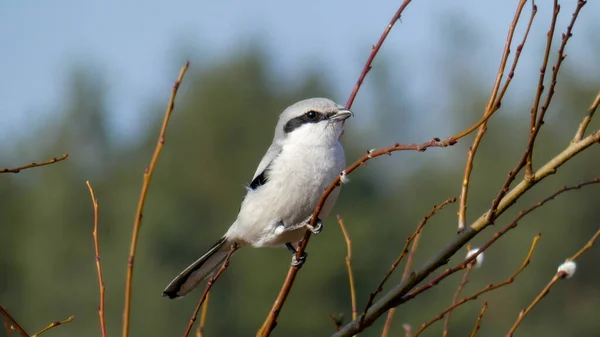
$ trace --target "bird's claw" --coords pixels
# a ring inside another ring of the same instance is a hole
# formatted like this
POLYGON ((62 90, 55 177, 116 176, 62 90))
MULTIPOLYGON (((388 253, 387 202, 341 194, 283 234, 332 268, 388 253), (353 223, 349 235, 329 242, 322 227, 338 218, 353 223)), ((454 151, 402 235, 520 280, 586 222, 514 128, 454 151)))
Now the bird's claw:
POLYGON ((323 227, 323 226, 322 222, 320 218, 317 218, 315 226, 312 226, 309 220, 306 224, 306 228, 314 234, 318 234, 322 231, 323 227))
POLYGON ((292 255, 292 259, 291 266, 295 267, 299 267, 298 268, 302 266, 306 260, 308 255, 306 252, 303 252, 301 257, 299 258, 298 259, 296 254, 294 254, 292 255))

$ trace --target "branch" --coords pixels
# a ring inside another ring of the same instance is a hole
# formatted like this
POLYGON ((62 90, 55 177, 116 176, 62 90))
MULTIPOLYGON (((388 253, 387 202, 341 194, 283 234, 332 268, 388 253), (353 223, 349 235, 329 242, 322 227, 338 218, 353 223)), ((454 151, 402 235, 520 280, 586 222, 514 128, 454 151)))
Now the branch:
MULTIPOLYGON (((530 141, 527 149, 526 172, 525 174, 527 178, 533 174, 532 162, 533 144, 536 137, 539 131, 539 126, 537 122, 537 115, 542 94, 544 87, 544 80, 548 62, 557 19, 560 9, 560 5, 558 4, 558 0, 554 0, 554 6, 552 14, 552 18, 549 30, 547 34, 547 39, 546 48, 544 54, 537 87, 536 94, 534 101, 534 105, 531 110, 530 131, 530 141)), ((543 120, 545 111, 543 108, 538 119, 543 120)))
POLYGON ((187 337, 192 329, 200 308, 207 298, 210 290, 214 284, 225 270, 228 268, 230 259, 232 255, 238 248, 236 244, 232 244, 223 264, 216 274, 208 281, 204 291, 195 309, 185 332, 184 333, 183 337, 187 337))
MULTIPOLYGON (((524 46, 534 17, 537 11, 537 7, 533 4, 532 13, 522 42, 517 48, 517 52, 514 57, 512 67, 498 100, 496 100, 499 91, 500 85, 506 66, 515 30, 518 23, 524 6, 527 0, 520 0, 514 17, 509 29, 503 53, 497 73, 496 78, 488 103, 484 112, 484 117, 490 118, 492 114, 500 108, 502 99, 508 88, 514 75, 514 71, 518 62, 520 54, 524 46)), ((487 118, 480 126, 472 145, 469 149, 462 184, 459 207, 458 218, 458 231, 464 230, 466 225, 466 215, 468 190, 474 159, 480 143, 487 130, 487 118)))
POLYGON ((189 66, 189 60, 181 69, 178 78, 173 86, 160 133, 156 147, 152 158, 149 167, 145 169, 143 183, 135 217, 128 261, 127 264, 127 272, 124 307, 123 318, 122 336, 127 337, 129 332, 129 323, 133 274, 133 269, 134 259, 139 231, 142 221, 142 215, 147 193, 152 176, 159 156, 165 141, 165 136, 170 116, 174 108, 175 99, 181 82, 189 66))
POLYGON ((15 168, 8 168, 0 169, 0 173, 18 173, 22 170, 37 167, 53 164, 64 160, 68 158, 68 153, 64 153, 61 157, 56 158, 56 157, 49 160, 45 162, 40 163, 36 163, 34 162, 27 165, 22 166, 15 168))
POLYGON ((202 337, 204 332, 204 328, 206 323, 207 313, 210 296, 210 292, 208 292, 206 296, 206 299, 202 307, 200 322, 196 330, 196 337, 202 337))
MULTIPOLYGON (((418 246, 421 237, 422 229, 427 222, 437 211, 442 209, 448 204, 456 202, 456 197, 452 197, 454 198, 448 199, 439 205, 435 205, 428 215, 424 217, 411 237, 408 238, 401 254, 393 264, 391 269, 377 288, 380 293, 383 289, 383 285, 399 263, 406 252, 411 241, 412 241, 411 249, 406 262, 402 278, 403 281, 407 278, 412 265, 412 261, 418 246)), ((382 332, 382 337, 388 337, 389 331, 395 310, 393 307, 389 312, 382 332)), ((364 312, 366 312, 371 305, 376 294, 371 294, 368 304, 364 312)))
MULTIPOLYGON (((507 285, 513 283, 515 278, 529 265, 533 252, 542 233, 538 233, 534 238, 529 251, 523 263, 509 278, 502 282, 497 284, 490 284, 474 294, 459 301, 454 301, 450 306, 428 322, 423 324, 414 336, 415 337, 419 335, 427 328, 437 321, 441 320, 447 313, 448 315, 456 308, 467 302, 477 299, 480 295, 502 287, 507 285)), ((471 270, 470 267, 466 270, 471 270)), ((469 263, 469 266, 473 265, 469 263)))
POLYGON ((36 337, 49 330, 55 327, 60 325, 69 323, 74 319, 74 315, 72 315, 66 319, 62 321, 56 321, 52 323, 35 334, 30 337, 36 337))
MULTIPOLYGON (((464 288, 473 269, 473 267, 477 260, 468 264, 466 268, 460 283, 455 292, 452 299, 451 305, 455 305, 458 301, 460 294, 464 288)), ((448 311, 444 321, 444 325, 443 330, 442 337, 447 337, 449 332, 449 326, 452 310, 448 311)), ((470 251, 470 249, 468 246, 467 250, 470 251)))
MULTIPOLYGON (((405 280, 399 283, 371 307, 364 317, 364 324, 360 324, 360 318, 349 323, 332 336, 338 337, 351 336, 365 329, 388 310, 410 300, 426 290, 434 286, 451 274, 463 269, 481 253, 508 231, 516 227, 519 220, 564 192, 579 189, 585 186, 600 183, 600 177, 574 186, 566 186, 551 195, 528 209, 521 211, 513 221, 501 231, 494 234, 491 239, 487 242, 474 254, 456 267, 448 269, 429 283, 410 292, 416 285, 448 261, 457 251, 489 225, 486 221, 486 214, 482 215, 478 220, 461 233, 455 236, 448 245, 439 252, 418 270, 414 272, 405 280)), ((554 171, 568 160, 559 155, 539 170, 534 176, 540 177, 542 171, 554 166, 554 171)), ((589 143, 587 148, 600 139, 600 131, 595 133, 598 138, 589 143)), ((508 195, 517 198, 527 190, 522 190, 518 196, 512 193, 508 195)), ((590 141, 591 135, 581 141, 590 141)), ((506 207, 504 201, 501 206, 506 207)))
POLYGON ((480 328, 481 321, 487 309, 488 303, 489 302, 485 301, 480 313, 477 319, 476 324, 471 334, 470 333, 470 337, 475 337, 478 332, 480 328))
POLYGON ((102 274, 100 259, 98 236, 98 222, 99 206, 92 187, 89 181, 86 181, 91 197, 93 205, 94 217, 94 224, 93 235, 95 251, 95 259, 98 277, 100 299, 98 313, 100 322, 101 332, 102 337, 106 337, 106 333, 104 309, 104 299, 105 287, 103 279, 102 274))
POLYGON ((23 337, 30 337, 28 333, 16 322, 2 305, 0 305, 0 316, 1 314, 4 318, 5 322, 6 325, 7 321, 10 326, 10 328, 16 331, 23 337))
POLYGON ((578 128, 578 130, 572 142, 576 142, 581 141, 584 135, 587 128, 593 117, 596 110, 600 104, 600 91, 599 91, 595 99, 588 109, 588 114, 584 118, 580 124, 578 128))
POLYGON ((351 263, 352 250, 351 249, 351 240, 349 234, 348 234, 344 225, 343 220, 338 214, 337 219, 345 239, 347 250, 347 255, 345 259, 349 277, 349 283, 351 295, 352 315, 352 319, 356 319, 357 315, 356 296, 354 280, 351 263))

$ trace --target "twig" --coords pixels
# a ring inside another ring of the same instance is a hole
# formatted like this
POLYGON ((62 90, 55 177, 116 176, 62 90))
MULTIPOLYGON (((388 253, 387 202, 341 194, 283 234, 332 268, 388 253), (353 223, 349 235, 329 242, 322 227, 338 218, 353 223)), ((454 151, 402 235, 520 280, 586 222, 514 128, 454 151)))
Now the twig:
POLYGON ((195 309, 185 332, 184 333, 183 337, 187 337, 191 331, 201 306, 205 301, 208 297, 208 294, 213 285, 227 268, 229 266, 229 262, 232 255, 238 248, 234 242, 230 248, 229 252, 226 257, 221 267, 215 275, 211 278, 208 281, 204 291, 195 309))
POLYGON ((6 332, 6 336, 8 337, 12 337, 12 332, 10 326, 10 325, 6 319, 3 319, 3 324, 6 332))
MULTIPOLYGON (((458 299, 467 282, 476 260, 468 264, 466 268, 460 283, 452 299, 451 305, 455 305, 458 301, 458 299)), ((442 337, 447 337, 449 332, 449 324, 452 312, 452 310, 449 310, 445 318, 442 337)), ((470 247, 466 249, 470 252, 470 247)))
POLYGON ((376 45, 372 46, 371 52, 356 83, 346 104, 346 108, 349 109, 353 104, 355 98, 366 76, 372 67, 371 65, 373 61, 391 30, 395 24, 400 18, 403 11, 409 5, 412 0, 404 0, 384 30, 379 39, 376 45))
MULTIPOLYGON (((552 18, 549 30, 547 34, 547 41, 539 77, 534 104, 531 110, 530 131, 530 139, 527 150, 526 171, 525 175, 527 180, 533 173, 532 162, 533 148, 534 142, 539 130, 540 124, 538 124, 537 117, 540 102, 543 90, 544 90, 544 80, 548 62, 557 19, 560 9, 560 5, 558 4, 558 0, 554 0, 554 6, 552 14, 552 18)), ((545 108, 540 113, 539 120, 542 121, 545 113, 545 108)), ((549 95, 551 98, 551 91, 549 95)), ((559 59, 561 56, 559 53, 559 59)))
POLYGON ((23 337, 30 337, 28 333, 16 322, 2 305, 0 305, 0 315, 4 316, 5 324, 8 323, 10 328, 16 331, 23 337))
MULTIPOLYGON (((408 276, 412 266, 412 262, 420 241, 422 231, 418 228, 422 228, 426 222, 437 210, 441 210, 447 204, 456 202, 456 197, 447 200, 438 206, 436 205, 428 215, 421 221, 417 227, 416 234, 412 243, 411 249, 406 262, 402 278, 401 280, 404 281, 408 276)), ((388 337, 389 332, 395 311, 395 308, 391 308, 388 313, 384 326, 381 337, 388 337)), ((405 330, 405 333, 410 334, 410 329, 407 333, 405 330)))
MULTIPOLYGON (((509 29, 503 53, 497 73, 495 82, 488 103, 484 112, 484 116, 490 117, 499 108, 501 101, 495 101, 500 88, 500 84, 506 67, 515 29, 519 21, 524 6, 527 0, 520 0, 514 17, 509 29)), ((468 153, 462 184, 460 199, 458 217, 458 231, 464 230, 466 226, 466 215, 468 191, 469 183, 473 166, 473 162, 480 143, 487 130, 487 120, 480 125, 477 133, 468 153)), ((516 67, 517 55, 513 64, 516 67)), ((508 79, 506 84, 510 83, 508 79)), ((511 71, 511 75, 515 73, 511 71)), ((509 79, 513 77, 510 75, 509 79)))
POLYGON ((412 333, 411 332, 412 328, 411 325, 407 324, 403 324, 403 329, 405 333, 405 337, 412 337, 412 333))
POLYGON ((49 160, 45 162, 40 163, 36 163, 34 162, 27 165, 22 166, 15 168, 8 168, 0 169, 0 173, 18 173, 23 170, 31 168, 43 166, 53 164, 64 160, 68 158, 68 153, 64 153, 61 157, 56 158, 56 157, 49 160))
POLYGON ((127 272, 123 318, 122 336, 127 337, 129 332, 129 323, 133 274, 134 259, 139 231, 141 226, 144 206, 148 189, 156 164, 164 143, 166 131, 171 114, 173 110, 178 89, 189 66, 189 60, 181 69, 178 77, 172 88, 171 96, 169 100, 157 144, 152 158, 149 167, 145 169, 143 182, 134 222, 129 254, 127 265, 127 272))
POLYGON ((560 280, 567 276, 566 272, 560 271, 556 273, 548 284, 526 309, 520 312, 517 319, 509 331, 507 336, 513 336, 514 332, 525 317, 541 300, 544 297, 549 293, 551 287, 560 280))
MULTIPOLYGON (((494 234, 491 239, 480 248, 477 252, 457 266, 446 270, 440 275, 424 286, 415 289, 415 287, 434 271, 442 266, 461 248, 490 224, 485 222, 488 214, 484 214, 463 232, 457 235, 442 249, 419 269, 411 273, 407 279, 396 285, 370 308, 364 319, 364 324, 360 324, 361 317, 348 323, 332 336, 336 337, 351 336, 363 330, 372 324, 388 310, 410 300, 427 289, 432 287, 448 276, 464 268, 480 254, 509 230, 516 227, 518 221, 525 216, 563 192, 577 189, 600 182, 600 177, 577 185, 563 188, 526 210, 521 211, 513 221, 501 231, 494 234)), ((543 179, 550 171, 554 172, 571 157, 583 149, 573 149, 571 144, 568 148, 537 171, 535 175, 536 179, 543 179)), ((527 189, 514 191, 518 186, 505 198, 511 198, 500 203, 499 210, 503 211, 511 204, 515 202, 527 189)), ((586 142, 598 142, 600 138, 600 130, 594 133, 596 138, 589 136, 576 144, 586 148, 594 144, 586 142)))
POLYGON ((206 322, 208 307, 210 296, 210 292, 208 292, 206 296, 206 299, 202 307, 200 322, 196 330, 196 337, 202 337, 203 335, 204 329, 206 322))
POLYGON ((487 309, 488 303, 489 302, 485 301, 480 313, 478 317, 474 328, 472 332, 469 337, 475 337, 478 332, 480 328, 480 326, 483 316, 485 313, 487 309))
MULTIPOLYGON (((419 238, 423 228, 430 218, 434 216, 436 212, 442 209, 447 205, 456 201, 456 196, 445 201, 439 205, 435 205, 432 209, 421 221, 411 236, 407 240, 400 254, 394 262, 389 270, 380 282, 376 289, 370 295, 362 315, 360 316, 364 318, 364 313, 366 313, 371 306, 376 296, 383 290, 383 286, 391 276, 399 264, 409 251, 408 248, 412 241, 413 245, 403 275, 403 279, 407 278, 407 273, 410 268, 410 266, 414 254, 418 245, 418 241, 414 241, 419 238)), ((384 325, 384 332, 387 333, 387 332, 384 325)), ((390 320, 391 325, 391 317, 390 320)))
POLYGON ((356 319, 357 315, 356 296, 354 280, 352 269, 351 260, 352 255, 351 244, 351 240, 349 235, 344 225, 343 220, 338 213, 337 219, 345 239, 347 250, 347 255, 345 259, 348 272, 349 279, 349 283, 351 295, 352 319, 356 319))
MULTIPOLYGON (((531 304, 525 309, 520 312, 515 322, 509 331, 506 337, 512 337, 515 331, 518 327, 527 314, 547 295, 554 284, 563 279, 569 276, 567 272, 559 268, 557 272, 551 280, 543 290, 536 296, 531 304)), ((566 261, 574 261, 578 258, 585 252, 590 249, 595 241, 600 235, 600 230, 598 230, 594 236, 574 255, 566 261)))
POLYGON ((581 255, 591 248, 600 235, 600 230, 598 230, 592 238, 576 253, 571 257, 567 260, 573 261, 577 260, 581 255))
POLYGON ((577 142, 581 140, 583 137, 587 128, 593 117, 596 110, 600 104, 600 91, 599 91, 595 99, 588 109, 588 113, 584 118, 580 124, 578 128, 578 130, 573 140, 573 142, 577 142))
POLYGON ((509 278, 502 282, 497 284, 491 284, 487 286, 470 296, 463 299, 459 301, 454 301, 450 306, 428 322, 423 324, 420 328, 413 336, 416 337, 420 335, 423 331, 434 323, 440 320, 447 314, 448 314, 459 306, 465 303, 476 299, 483 294, 502 287, 507 285, 513 283, 515 278, 527 267, 530 262, 531 257, 539 239, 542 234, 537 234, 534 238, 529 251, 523 263, 509 278))
POLYGON ((329 316, 331 320, 332 320, 334 324, 336 329, 335 331, 339 331, 343 323, 343 314, 341 313, 336 316, 337 315, 331 314, 329 316))
POLYGON ((95 251, 95 259, 99 285, 99 296, 100 296, 98 312, 100 322, 101 332, 102 337, 106 337, 106 333, 104 307, 104 299, 105 287, 103 279, 102 274, 100 259, 99 245, 98 238, 98 222, 99 206, 92 187, 89 181, 86 181, 91 197, 93 205, 94 217, 94 224, 93 235, 95 251))
POLYGON ((35 334, 30 337, 36 337, 49 330, 55 327, 60 325, 69 323, 74 319, 74 315, 72 315, 66 319, 62 321, 56 321, 52 323, 35 334))

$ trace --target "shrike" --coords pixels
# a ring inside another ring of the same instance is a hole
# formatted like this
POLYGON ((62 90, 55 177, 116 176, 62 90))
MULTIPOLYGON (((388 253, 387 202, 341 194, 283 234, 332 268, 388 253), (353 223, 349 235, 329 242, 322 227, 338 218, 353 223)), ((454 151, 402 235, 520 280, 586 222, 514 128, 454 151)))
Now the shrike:
MULTIPOLYGON (((260 162, 241 205, 237 218, 222 238, 217 241, 205 254, 179 274, 164 290, 163 295, 172 299, 184 296, 220 267, 225 260, 233 243, 238 247, 249 245, 256 247, 286 245, 290 250, 295 251, 293 244, 302 239, 305 228, 317 234, 323 228, 319 218, 314 227, 309 225, 311 215, 324 191, 342 171, 345 167, 345 153, 339 140, 344 128, 344 123, 353 113, 328 99, 322 98, 311 98, 296 103, 283 110, 276 126, 273 142, 260 162)), ((320 217, 324 218, 328 216, 338 196, 340 190, 338 186, 329 196, 320 213, 320 217)), ((294 254, 293 263, 303 263, 296 260, 294 254)))

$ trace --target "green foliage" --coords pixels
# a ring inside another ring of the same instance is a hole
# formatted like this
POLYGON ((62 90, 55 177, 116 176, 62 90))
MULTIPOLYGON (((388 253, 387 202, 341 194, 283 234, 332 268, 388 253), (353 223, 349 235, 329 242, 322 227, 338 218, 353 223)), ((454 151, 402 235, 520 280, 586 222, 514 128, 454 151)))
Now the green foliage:
MULTIPOLYGON (((118 144, 107 126, 106 88, 95 75, 76 68, 64 104, 53 112, 44 129, 22 140, 23 153, 42 157, 67 152, 72 156, 63 163, 0 177, 0 300, 30 332, 75 313, 75 321, 48 333, 58 336, 99 336, 97 313, 98 294, 92 237, 92 204, 84 181, 92 181, 100 206, 100 248, 106 287, 106 314, 109 336, 120 332, 126 262, 132 225, 144 171, 152 153, 169 90, 165 83, 164 101, 150 103, 143 122, 149 125, 129 143, 118 144)), ((290 103, 311 96, 331 96, 321 73, 310 73, 293 86, 285 85, 268 68, 265 55, 253 50, 202 69, 193 66, 183 83, 162 154, 148 196, 135 265, 131 336, 169 336, 182 334, 201 290, 196 291, 182 300, 173 302, 159 296, 165 285, 218 238, 235 218, 246 184, 270 142, 278 113, 290 103)), ((378 158, 351 176, 334 211, 342 215, 353 241, 353 262, 360 310, 401 249, 407 237, 433 205, 458 194, 469 138, 456 146, 419 153, 396 153, 390 158, 378 158)), ((491 302, 480 334, 486 336, 507 330, 518 314, 553 275, 559 263, 585 243, 598 226, 598 186, 564 196, 529 217, 486 253, 485 265, 473 272, 465 296, 489 283, 504 280, 520 265, 536 232, 544 232, 532 262, 516 283, 485 296, 491 302)), ((346 249, 340 229, 331 215, 322 234, 310 241, 308 262, 302 270, 281 315, 275 336, 322 336, 334 330, 328 314, 344 312, 347 321, 350 317, 350 299, 344 260, 346 249)), ((230 267, 212 290, 206 336, 253 336, 267 314, 285 276, 291 255, 284 249, 244 249, 234 257, 230 267)), ((591 335, 600 327, 594 314, 600 306, 595 250, 582 257, 577 276, 558 286, 519 328, 522 335, 591 335)), ((525 146, 529 105, 507 103, 492 122, 476 158, 467 218, 472 221, 488 208, 510 169, 515 166, 525 146)), ((382 90, 377 93, 377 116, 369 126, 351 125, 343 137, 350 163, 368 148, 385 145, 380 140, 399 129, 419 136, 411 142, 446 136, 429 132, 444 121, 410 117, 428 105, 382 90)), ((537 167, 568 144, 598 85, 565 77, 540 137, 534 159, 537 167)), ((536 187, 495 223, 503 227, 516 212, 567 183, 575 183, 597 175, 600 159, 597 146, 576 158, 553 176, 536 187)), ((459 72, 447 75, 465 86, 452 86, 450 96, 461 98, 449 103, 444 114, 458 130, 480 117, 485 99, 477 79, 459 72)), ((401 323, 410 323, 416 328, 448 305, 460 277, 453 277, 397 311, 392 334, 401 334, 401 323)), ((415 263, 424 262, 456 233, 456 204, 439 214, 427 225, 415 263)), ((473 326, 483 301, 456 310, 452 322, 452 334, 465 335, 473 326)), ((384 70, 373 74, 372 82, 388 83, 384 70)), ((378 337, 384 320, 363 334, 378 337)), ((474 245, 482 243, 494 233, 493 227, 476 239, 474 245)), ((435 325, 426 335, 438 334, 441 325, 435 325)), ((387 286, 401 278, 399 270, 387 286)))

